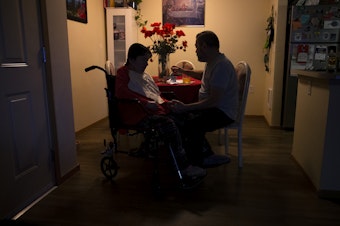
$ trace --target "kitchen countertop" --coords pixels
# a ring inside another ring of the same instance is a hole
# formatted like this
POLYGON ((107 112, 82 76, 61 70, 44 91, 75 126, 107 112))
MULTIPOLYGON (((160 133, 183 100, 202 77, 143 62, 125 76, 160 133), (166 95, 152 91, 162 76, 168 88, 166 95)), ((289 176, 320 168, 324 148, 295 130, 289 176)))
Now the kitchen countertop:
POLYGON ((293 69, 292 71, 291 69, 291 74, 296 74, 302 76, 314 78, 319 79, 340 79, 340 72, 335 72, 333 73, 324 71, 320 71, 304 70, 293 69))

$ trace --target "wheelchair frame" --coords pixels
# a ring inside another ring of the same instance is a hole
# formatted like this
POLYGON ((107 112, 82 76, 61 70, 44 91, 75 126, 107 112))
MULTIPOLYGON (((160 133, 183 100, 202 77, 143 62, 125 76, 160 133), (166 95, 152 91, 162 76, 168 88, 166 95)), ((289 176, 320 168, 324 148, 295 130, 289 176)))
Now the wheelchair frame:
MULTIPOLYGON (((118 173, 119 167, 115 159, 115 154, 122 153, 132 155, 136 154, 129 151, 122 151, 118 150, 118 132, 123 129, 128 131, 133 130, 137 132, 131 133, 128 132, 128 136, 131 136, 142 133, 144 136, 144 142, 145 146, 153 146, 152 149, 157 150, 159 147, 159 136, 156 131, 152 128, 148 131, 142 128, 125 125, 122 121, 119 113, 118 104, 119 102, 126 103, 137 104, 141 106, 139 100, 135 99, 118 99, 115 95, 115 75, 111 75, 103 68, 97 65, 93 65, 84 69, 87 72, 96 69, 103 71, 105 74, 107 86, 105 89, 108 103, 108 112, 110 132, 113 139, 108 145, 105 139, 104 142, 105 150, 101 153, 103 156, 100 163, 100 167, 103 174, 107 179, 112 181, 118 173)), ((202 182, 202 178, 188 182, 183 178, 173 151, 171 145, 166 148, 168 148, 180 181, 180 189, 190 189, 196 186, 202 182)), ((153 187, 156 191, 160 192, 160 186, 157 153, 154 158, 153 187)), ((167 93, 165 94, 171 97, 171 94, 167 93)))

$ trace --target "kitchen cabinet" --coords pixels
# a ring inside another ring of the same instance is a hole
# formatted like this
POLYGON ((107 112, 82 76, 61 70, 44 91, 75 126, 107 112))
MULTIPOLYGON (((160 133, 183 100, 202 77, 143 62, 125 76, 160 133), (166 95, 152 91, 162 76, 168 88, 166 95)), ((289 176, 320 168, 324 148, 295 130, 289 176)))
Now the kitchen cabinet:
POLYGON ((120 8, 106 7, 106 16, 107 38, 107 59, 113 64, 114 68, 114 73, 116 73, 117 69, 125 64, 127 57, 127 53, 129 48, 131 44, 137 42, 137 36, 138 28, 136 23, 135 18, 136 11, 131 8, 120 8))
POLYGON ((314 185, 320 197, 333 198, 340 198, 340 144, 339 140, 340 136, 340 107, 339 103, 340 97, 340 73, 332 73, 300 70, 296 70, 298 77, 298 89, 296 115, 292 155, 297 162, 301 167, 314 185))

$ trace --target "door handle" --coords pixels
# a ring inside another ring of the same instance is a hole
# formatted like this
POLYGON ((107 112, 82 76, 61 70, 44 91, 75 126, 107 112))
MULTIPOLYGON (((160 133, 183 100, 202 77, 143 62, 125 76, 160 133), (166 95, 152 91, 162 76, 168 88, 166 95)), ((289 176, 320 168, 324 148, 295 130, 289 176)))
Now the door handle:
POLYGON ((27 63, 1 63, 0 67, 7 68, 15 68, 22 67, 26 67, 28 66, 27 63))

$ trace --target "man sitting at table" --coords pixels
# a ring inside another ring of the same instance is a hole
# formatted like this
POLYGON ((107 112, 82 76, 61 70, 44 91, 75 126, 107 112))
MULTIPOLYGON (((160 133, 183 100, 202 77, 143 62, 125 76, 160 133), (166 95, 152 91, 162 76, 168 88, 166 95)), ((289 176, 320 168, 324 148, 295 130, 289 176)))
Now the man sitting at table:
POLYGON ((206 167, 211 167, 230 162, 229 156, 223 155, 214 155, 205 138, 205 133, 222 128, 234 122, 237 113, 238 105, 238 81, 233 65, 227 57, 219 51, 219 40, 216 34, 211 31, 204 31, 196 35, 196 54, 200 62, 206 62, 204 71, 197 71, 187 70, 175 66, 171 67, 175 74, 179 74, 183 73, 197 79, 201 79, 202 83, 199 92, 199 101, 194 103, 185 104, 179 101, 173 101, 172 110, 177 113, 190 113, 191 117, 187 119, 181 129, 182 135, 187 138, 184 147, 188 155, 196 164, 200 164, 206 167), (201 149, 204 152, 196 152, 201 149))
POLYGON ((182 146, 181 136, 177 127, 173 119, 167 116, 169 112, 168 104, 172 103, 164 99, 160 96, 160 92, 152 77, 144 72, 152 55, 148 48, 138 43, 136 43, 131 45, 128 51, 128 58, 126 64, 117 70, 115 92, 116 98, 129 99, 138 99, 143 107, 143 111, 138 111, 139 107, 131 105, 128 109, 122 109, 125 121, 123 122, 130 125, 139 125, 144 128, 153 128, 158 132, 165 142, 169 144, 173 150, 179 167, 184 178, 194 179, 204 177, 206 174, 206 169, 191 165, 182 146))

